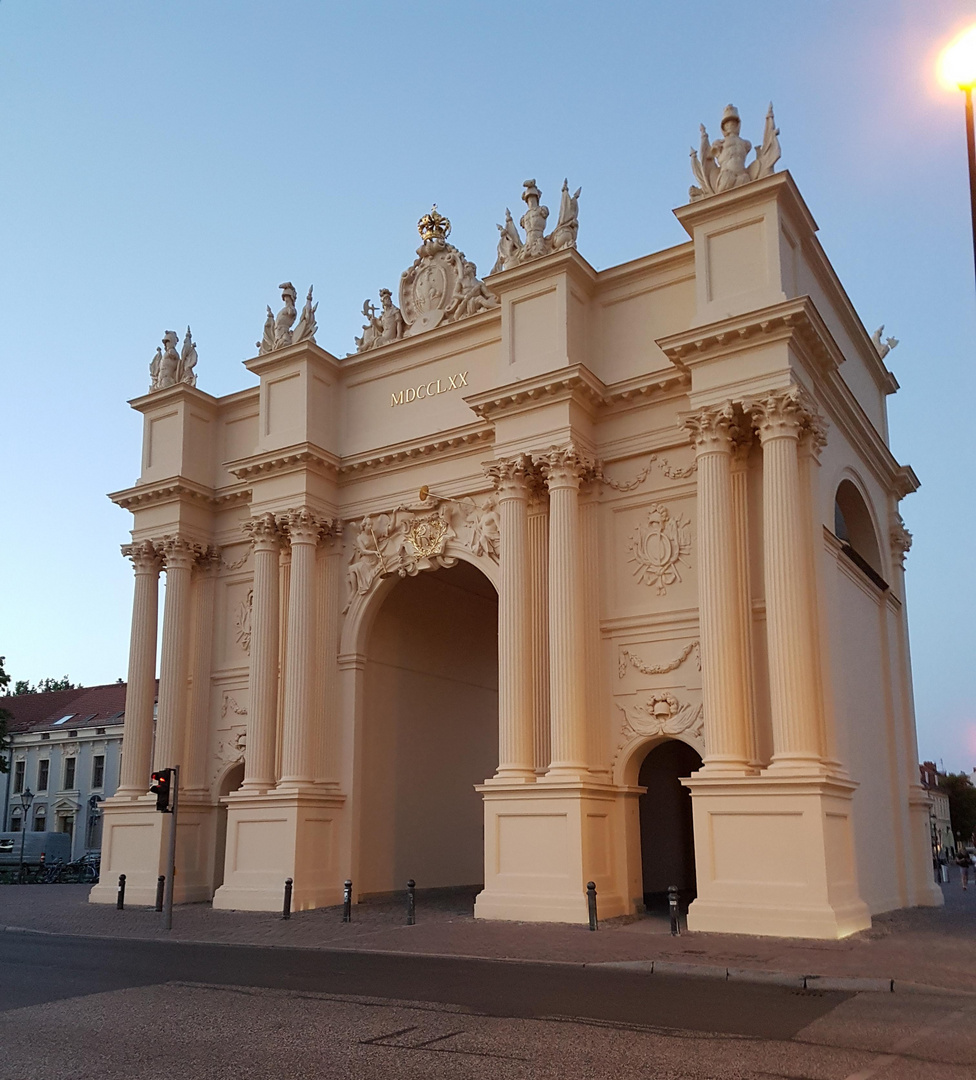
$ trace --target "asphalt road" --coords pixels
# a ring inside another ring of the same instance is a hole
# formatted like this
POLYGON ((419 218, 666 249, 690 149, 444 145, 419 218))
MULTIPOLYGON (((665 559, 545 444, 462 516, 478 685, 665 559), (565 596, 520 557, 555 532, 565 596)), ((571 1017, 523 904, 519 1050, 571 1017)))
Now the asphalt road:
POLYGON ((818 992, 578 966, 305 950, 69 937, 0 932, 0 1080, 285 1080, 412 1080, 443 1077, 476 1080, 616 1080, 633 1077, 661 1080, 971 1080, 976 1073, 976 997, 818 992))

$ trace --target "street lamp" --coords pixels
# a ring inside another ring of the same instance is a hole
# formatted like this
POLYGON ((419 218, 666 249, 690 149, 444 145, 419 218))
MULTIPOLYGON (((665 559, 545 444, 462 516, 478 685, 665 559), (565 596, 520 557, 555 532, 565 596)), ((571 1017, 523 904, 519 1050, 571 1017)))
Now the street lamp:
POLYGON ((973 90, 976 85, 976 25, 956 37, 941 54, 939 65, 941 81, 948 87, 963 90, 965 97, 966 125, 974 251, 974 259, 976 259, 976 133, 974 129, 973 90))
POLYGON ((24 873, 24 859, 28 812, 34 799, 34 795, 28 786, 20 795, 20 800, 23 811, 21 825, 22 837, 18 878, 18 882, 23 883, 24 873))

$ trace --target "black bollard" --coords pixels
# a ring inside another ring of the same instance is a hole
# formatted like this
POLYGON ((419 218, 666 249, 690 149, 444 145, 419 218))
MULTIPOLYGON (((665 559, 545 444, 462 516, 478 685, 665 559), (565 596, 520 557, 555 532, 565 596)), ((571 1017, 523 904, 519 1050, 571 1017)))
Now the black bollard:
POLYGON ((126 876, 124 873, 119 875, 119 880, 117 898, 117 910, 124 910, 125 886, 126 880, 126 876))
POLYGON ((593 881, 589 881, 586 886, 587 892, 587 901, 589 921, 589 929, 594 932, 598 929, 596 885, 593 881))
POLYGON ((163 912, 163 906, 165 886, 165 875, 159 875, 157 879, 157 884, 155 902, 155 912, 163 912))
POLYGON ((293 879, 289 877, 285 879, 283 905, 282 914, 281 919, 288 920, 291 916, 292 892, 293 886, 293 879))
POLYGON ((414 925, 416 920, 415 917, 415 890, 416 884, 413 878, 407 881, 406 905, 407 917, 406 919, 407 925, 414 925))
POLYGON ((343 906, 343 914, 342 921, 345 923, 351 923, 351 917, 352 887, 352 881, 347 879, 344 883, 343 906))
POLYGON ((680 935, 678 898, 678 887, 675 885, 670 885, 667 890, 670 913, 671 929, 672 936, 676 936, 680 935))

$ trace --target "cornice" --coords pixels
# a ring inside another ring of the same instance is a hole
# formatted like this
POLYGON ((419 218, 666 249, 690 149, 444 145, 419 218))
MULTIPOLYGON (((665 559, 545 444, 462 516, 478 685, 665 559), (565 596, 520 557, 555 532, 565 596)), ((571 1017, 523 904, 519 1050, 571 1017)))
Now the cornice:
POLYGON ((161 406, 169 405, 182 400, 188 400, 211 409, 218 408, 220 400, 201 390, 184 383, 178 383, 171 387, 146 393, 129 400, 128 404, 134 409, 144 413, 161 406))
POLYGON ((602 405, 606 397, 606 388, 602 381, 584 366, 578 364, 465 397, 465 401, 477 415, 486 418, 501 414, 517 412, 531 406, 543 397, 557 400, 574 398, 593 407, 602 405))
POLYGON ((425 442, 410 441, 391 445, 369 453, 343 458, 338 470, 340 477, 349 479, 366 472, 384 469, 417 459, 442 454, 467 446, 476 446, 489 441, 493 438, 493 429, 488 425, 482 423, 455 429, 438 439, 425 442))
POLYGON ((542 257, 530 260, 517 266, 492 274, 485 278, 485 285, 499 296, 525 285, 530 285, 565 273, 589 292, 595 291, 599 277, 598 273, 575 248, 567 248, 542 257))
POLYGON ((274 473, 284 473, 304 470, 310 467, 332 476, 338 471, 340 459, 334 454, 308 443, 299 443, 224 463, 224 467, 241 480, 252 479, 274 473))
POLYGON ((250 488, 236 488, 219 492, 183 478, 174 478, 163 481, 136 486, 109 494, 110 500, 120 507, 133 511, 151 506, 179 502, 188 502, 213 508, 225 508, 232 505, 249 501, 251 493, 250 488))
POLYGON ((679 370, 645 374, 607 386, 604 395, 604 404, 610 404, 638 400, 642 398, 653 397, 678 391, 686 391, 690 386, 690 376, 688 372, 679 370))
POLYGON ((243 362, 247 369, 260 377, 280 366, 285 366, 300 357, 307 356, 324 363, 338 373, 340 366, 340 360, 314 342, 302 340, 302 342, 256 356, 243 362))

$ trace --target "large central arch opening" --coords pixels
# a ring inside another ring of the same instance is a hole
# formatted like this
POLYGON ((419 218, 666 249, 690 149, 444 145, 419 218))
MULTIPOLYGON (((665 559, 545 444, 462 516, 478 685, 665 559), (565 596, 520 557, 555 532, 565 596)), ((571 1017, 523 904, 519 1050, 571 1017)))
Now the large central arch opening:
POLYGON ((411 877, 419 888, 478 887, 484 882, 484 813, 481 795, 473 789, 495 773, 498 761, 497 594, 489 581, 476 567, 464 563, 397 582, 383 601, 367 639, 362 744, 362 798, 359 837, 359 894, 365 896, 400 891, 411 877))

